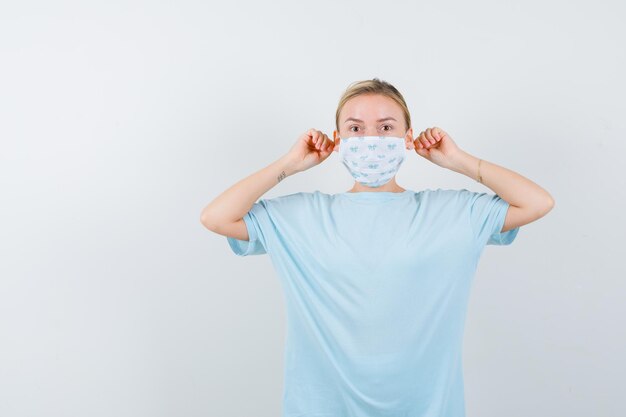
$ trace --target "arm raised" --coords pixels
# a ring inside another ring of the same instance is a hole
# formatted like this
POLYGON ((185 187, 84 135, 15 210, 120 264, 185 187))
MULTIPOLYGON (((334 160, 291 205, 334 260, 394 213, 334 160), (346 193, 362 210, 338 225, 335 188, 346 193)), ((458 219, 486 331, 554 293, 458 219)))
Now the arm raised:
POLYGON ((208 229, 219 234, 236 238, 242 240, 248 240, 248 234, 246 226, 242 218, 259 198, 278 183, 296 172, 287 156, 283 156, 265 167, 239 181, 220 194, 201 211, 201 223, 208 229))
POLYGON ((243 217, 252 207, 255 202, 270 189, 289 176, 307 169, 318 164, 327 158, 332 152, 334 148, 334 142, 329 139, 327 135, 318 130, 311 129, 300 136, 289 152, 265 167, 239 181, 220 194, 202 210, 200 218, 202 224, 208 229, 216 233, 242 240, 250 240, 243 217))
POLYGON ((553 197, 543 188, 529 179, 509 169, 488 161, 480 159, 464 151, 460 151, 456 156, 453 170, 479 181, 477 174, 480 161, 480 178, 481 182, 510 204, 501 233, 515 228, 528 224, 546 215, 555 205, 553 197))

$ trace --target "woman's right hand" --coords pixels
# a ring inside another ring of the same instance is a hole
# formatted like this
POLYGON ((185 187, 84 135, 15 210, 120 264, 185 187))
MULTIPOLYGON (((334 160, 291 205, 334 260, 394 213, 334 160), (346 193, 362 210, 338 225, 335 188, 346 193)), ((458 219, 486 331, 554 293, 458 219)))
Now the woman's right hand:
POLYGON ((304 171, 323 162, 333 151, 335 144, 327 135, 320 131, 312 128, 301 135, 285 157, 291 161, 294 169, 298 172, 304 171))

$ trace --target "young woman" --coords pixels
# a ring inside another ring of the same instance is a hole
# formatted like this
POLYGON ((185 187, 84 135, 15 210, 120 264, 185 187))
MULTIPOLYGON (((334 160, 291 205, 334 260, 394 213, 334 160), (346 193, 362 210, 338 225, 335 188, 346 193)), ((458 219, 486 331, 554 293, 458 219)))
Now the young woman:
POLYGON ((476 157, 460 149, 446 132, 436 127, 426 129, 414 139, 409 111, 401 93, 390 84, 376 78, 351 84, 337 107, 333 139, 313 128, 301 135, 287 154, 230 187, 211 202, 202 212, 201 221, 211 231, 226 236, 232 251, 239 256, 269 254, 283 286, 288 317, 283 398, 283 417, 418 417, 422 416, 463 417, 465 409, 462 370, 462 340, 468 296, 478 262, 485 245, 508 245, 515 239, 520 227, 546 215, 555 204, 550 194, 532 181, 508 169, 476 157), (355 181, 350 191, 335 194, 300 192, 269 199, 256 200, 282 180, 324 162, 334 151, 355 181), (407 190, 396 183, 395 173, 412 151, 437 165, 475 179, 495 192, 487 193, 447 189, 407 190))

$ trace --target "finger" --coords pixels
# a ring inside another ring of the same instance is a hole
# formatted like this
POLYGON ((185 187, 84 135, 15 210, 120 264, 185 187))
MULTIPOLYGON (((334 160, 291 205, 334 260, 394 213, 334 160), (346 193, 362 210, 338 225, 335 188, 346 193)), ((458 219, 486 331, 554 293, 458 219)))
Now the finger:
POLYGON ((435 145, 440 146, 441 142, 443 139, 445 135, 445 133, 444 131, 438 128, 434 128, 433 135, 434 136, 436 135, 437 144, 435 145))
POLYGON ((423 147, 420 147, 415 149, 415 152, 419 155, 423 157, 428 158, 430 151, 427 149, 423 147))
POLYGON ((421 132, 415 140, 416 146, 417 147, 422 148, 423 146, 423 144, 421 138, 421 132))
POLYGON ((426 137, 424 132, 422 132, 419 137, 419 140, 422 145, 422 148, 426 148, 430 146, 430 143, 426 137))
POLYGON ((324 134, 320 134, 320 137, 318 143, 319 146, 316 148, 319 149, 321 151, 323 151, 326 146, 326 138, 324 134))
POLYGON ((315 130, 313 134, 313 139, 314 147, 317 149, 319 149, 320 144, 321 140, 320 139, 320 135, 319 131, 315 130))
POLYGON ((334 143, 331 139, 327 137, 327 141, 328 141, 326 149, 328 151, 332 151, 334 147, 334 143))
POLYGON ((430 143, 431 144, 433 144, 437 141, 433 138, 432 133, 432 129, 430 128, 429 127, 426 131, 425 136, 430 143))
POLYGON ((329 140, 326 134, 321 133, 320 140, 320 148, 318 148, 322 151, 326 151, 325 150, 328 145, 328 140, 329 140))
POLYGON ((325 145, 325 135, 321 132, 318 131, 318 136, 316 144, 316 148, 319 150, 323 150, 323 148, 325 145))

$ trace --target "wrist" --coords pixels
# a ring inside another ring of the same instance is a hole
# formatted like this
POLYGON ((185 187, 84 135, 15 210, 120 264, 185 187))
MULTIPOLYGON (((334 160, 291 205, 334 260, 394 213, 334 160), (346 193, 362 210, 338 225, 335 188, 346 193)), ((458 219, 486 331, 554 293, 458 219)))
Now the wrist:
POLYGON ((479 163, 481 169, 482 167, 481 159, 474 156, 464 151, 460 151, 454 160, 454 163, 451 169, 456 172, 460 173, 469 177, 476 181, 483 182, 479 180, 479 163))
POLYGON ((298 172, 296 165, 289 157, 288 155, 284 155, 275 161, 280 172, 284 172, 284 176, 290 176, 298 172))

